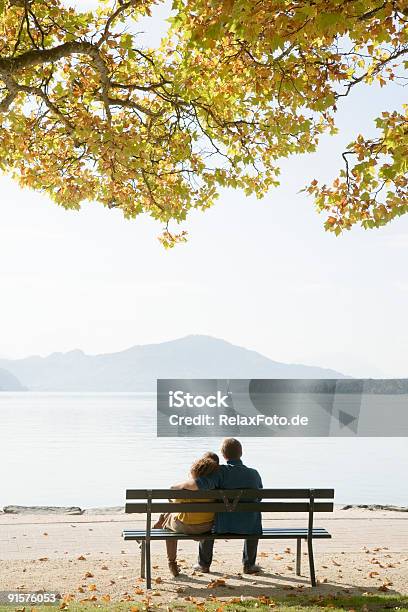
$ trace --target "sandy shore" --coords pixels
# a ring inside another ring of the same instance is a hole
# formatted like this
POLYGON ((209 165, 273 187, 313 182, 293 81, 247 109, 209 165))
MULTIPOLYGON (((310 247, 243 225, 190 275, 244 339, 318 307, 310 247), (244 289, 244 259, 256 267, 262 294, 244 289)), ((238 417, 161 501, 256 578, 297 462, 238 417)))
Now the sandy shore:
MULTIPOLYGON (((99 602, 106 595, 112 600, 142 599, 146 596, 144 581, 139 579, 139 551, 136 543, 123 543, 120 530, 129 525, 143 525, 141 521, 115 510, 110 513, 87 513, 71 516, 60 514, 0 514, 0 590, 22 589, 44 589, 72 595, 76 599, 90 599, 99 602)), ((349 510, 337 510, 332 514, 316 518, 316 526, 326 527, 333 534, 333 540, 315 541, 316 572, 320 583, 313 593, 346 593, 382 592, 408 594, 408 515, 404 512, 353 508, 349 510)), ((179 558, 183 573, 176 579, 171 578, 167 569, 163 543, 153 543, 153 589, 150 594, 158 603, 181 598, 199 601, 212 595, 219 598, 269 596, 312 591, 309 582, 307 553, 302 554, 302 577, 295 576, 294 541, 260 541, 258 560, 264 569, 261 575, 244 577, 241 573, 241 541, 217 541, 212 571, 209 575, 193 572, 191 566, 196 558, 197 544, 193 542, 181 543, 179 558)), ((288 516, 264 515, 264 524, 271 526, 305 525, 305 517, 288 518, 288 516)))

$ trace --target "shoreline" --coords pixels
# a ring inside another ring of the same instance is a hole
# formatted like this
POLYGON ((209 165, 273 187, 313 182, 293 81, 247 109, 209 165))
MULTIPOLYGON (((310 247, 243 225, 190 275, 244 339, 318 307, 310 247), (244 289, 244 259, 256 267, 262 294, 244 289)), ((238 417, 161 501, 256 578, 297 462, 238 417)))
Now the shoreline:
MULTIPOLYGON (((112 515, 121 514, 125 515, 124 506, 107 506, 83 508, 79 506, 36 506, 14 505, 10 504, 0 508, 0 515, 56 515, 77 516, 112 515)), ((365 510, 369 512, 389 512, 408 513, 408 506, 399 506, 391 504, 335 504, 335 510, 342 511, 365 510)))

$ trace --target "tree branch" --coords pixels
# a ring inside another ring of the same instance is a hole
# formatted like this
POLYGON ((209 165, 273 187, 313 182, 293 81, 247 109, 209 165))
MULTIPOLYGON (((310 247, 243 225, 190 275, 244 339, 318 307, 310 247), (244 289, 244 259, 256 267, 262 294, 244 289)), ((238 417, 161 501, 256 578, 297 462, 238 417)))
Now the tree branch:
POLYGON ((7 74, 11 76, 20 69, 42 65, 49 63, 53 63, 65 57, 77 54, 89 55, 92 58, 99 73, 102 87, 102 99, 104 103, 107 120, 109 124, 112 118, 108 100, 108 93, 110 85, 109 80, 109 72, 105 62, 100 53, 99 49, 92 43, 85 41, 71 41, 57 46, 51 49, 33 49, 15 57, 10 57, 0 58, 0 72, 2 75, 7 74))
POLYGON ((136 102, 128 99, 124 100, 118 98, 114 98, 108 97, 107 102, 109 105, 135 109, 147 115, 153 117, 158 116, 161 114, 153 111, 136 102))
POLYGON ((13 91, 13 92, 9 91, 9 92, 3 99, 0 103, 0 112, 4 112, 8 110, 10 106, 16 97, 18 92, 17 91, 13 91))
POLYGON ((140 3, 140 0, 130 0, 127 2, 121 2, 119 6, 109 17, 106 23, 103 34, 100 38, 96 43, 99 48, 109 37, 110 33, 110 29, 116 19, 122 15, 126 10, 140 3))

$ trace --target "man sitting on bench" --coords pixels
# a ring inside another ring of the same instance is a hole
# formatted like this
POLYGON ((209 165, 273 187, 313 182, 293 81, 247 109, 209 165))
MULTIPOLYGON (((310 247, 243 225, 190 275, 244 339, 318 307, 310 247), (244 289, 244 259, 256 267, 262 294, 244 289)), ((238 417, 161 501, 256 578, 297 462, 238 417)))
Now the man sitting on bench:
MULTIPOLYGON (((257 470, 248 467, 243 464, 241 459, 242 453, 242 447, 240 442, 233 438, 227 438, 222 442, 221 453, 226 461, 226 465, 222 465, 215 473, 208 476, 203 476, 180 484, 173 487, 175 489, 200 490, 223 489, 259 489, 263 487, 261 478, 257 470)), ((215 533, 254 535, 262 533, 261 512, 226 512, 216 514, 214 529, 215 533)), ((254 538, 245 540, 243 552, 243 572, 249 574, 258 573, 261 569, 256 563, 258 539, 254 538)), ((214 540, 202 540, 199 545, 199 553, 198 564, 194 566, 195 570, 205 573, 209 573, 213 555, 214 540)))

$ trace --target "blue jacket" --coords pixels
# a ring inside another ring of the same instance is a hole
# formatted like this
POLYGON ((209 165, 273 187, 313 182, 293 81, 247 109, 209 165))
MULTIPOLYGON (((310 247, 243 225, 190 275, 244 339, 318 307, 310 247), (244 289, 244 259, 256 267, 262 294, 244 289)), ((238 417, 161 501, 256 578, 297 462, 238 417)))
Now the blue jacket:
MULTIPOLYGON (((263 487, 261 478, 257 470, 248 467, 243 464, 241 460, 228 460, 226 465, 222 465, 214 474, 196 479, 196 484, 200 490, 223 489, 259 489, 263 487)), ((217 533, 255 534, 262 533, 261 513, 257 512, 226 512, 216 514, 214 530, 217 533)))

